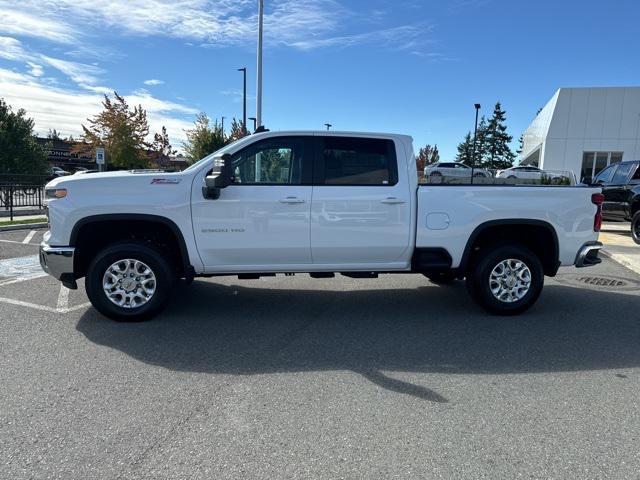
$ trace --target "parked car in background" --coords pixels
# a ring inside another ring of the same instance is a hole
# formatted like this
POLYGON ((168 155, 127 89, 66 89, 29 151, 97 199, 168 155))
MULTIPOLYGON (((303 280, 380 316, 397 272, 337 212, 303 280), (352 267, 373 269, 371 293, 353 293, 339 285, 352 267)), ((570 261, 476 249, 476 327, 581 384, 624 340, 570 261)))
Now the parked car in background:
POLYGON ((548 171, 532 166, 515 166, 502 170, 498 170, 496 173, 496 178, 516 179, 537 180, 542 182, 545 178, 551 183, 571 183, 569 172, 558 172, 548 171))
MULTIPOLYGON (((472 168, 460 162, 436 162, 436 163, 425 166, 424 171, 425 177, 441 177, 443 176, 448 177, 471 178, 472 174, 472 168)), ((493 175, 485 169, 479 168, 473 168, 473 177, 480 177, 489 178, 493 175)))
POLYGON ((603 213, 603 219, 617 221, 626 220, 631 222, 631 232, 633 240, 640 245, 640 161, 626 161, 608 166, 592 179, 587 177, 583 179, 583 183, 600 185, 604 194, 603 213))
POLYGON ((55 166, 49 168, 48 175, 48 179, 52 179, 64 176, 70 175, 70 172, 66 171, 63 169, 59 167, 55 166))

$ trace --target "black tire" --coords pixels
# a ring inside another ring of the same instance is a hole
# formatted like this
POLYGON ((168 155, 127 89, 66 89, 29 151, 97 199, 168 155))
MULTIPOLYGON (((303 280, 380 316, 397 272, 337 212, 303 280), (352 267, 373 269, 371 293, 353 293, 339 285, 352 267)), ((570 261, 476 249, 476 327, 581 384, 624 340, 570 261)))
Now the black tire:
POLYGON ((544 272, 540 259, 528 248, 518 245, 503 245, 489 249, 480 257, 475 259, 466 280, 467 288, 472 298, 489 313, 500 315, 515 315, 525 311, 535 303, 541 293, 544 283, 544 272), (512 301, 501 300, 493 294, 490 284, 490 279, 493 271, 500 263, 511 259, 516 260, 523 263, 528 269, 530 273, 530 281, 529 288, 522 298, 512 301))
POLYGON ((430 282, 440 286, 445 286, 452 285, 456 281, 457 277, 449 272, 439 272, 441 273, 436 273, 424 274, 428 278, 430 282))
POLYGON ((143 244, 132 242, 120 242, 109 246, 97 254, 89 266, 86 274, 85 283, 86 293, 95 309, 104 315, 114 320, 132 322, 148 320, 161 311, 169 297, 175 276, 170 265, 163 257, 161 252, 143 244), (115 263, 125 259, 132 259, 145 263, 155 276, 155 290, 146 303, 136 306, 127 308, 117 305, 109 299, 103 288, 103 278, 108 268, 115 263))
POLYGON ((640 210, 633 215, 630 226, 631 228, 631 232, 632 238, 636 244, 640 245, 640 210))

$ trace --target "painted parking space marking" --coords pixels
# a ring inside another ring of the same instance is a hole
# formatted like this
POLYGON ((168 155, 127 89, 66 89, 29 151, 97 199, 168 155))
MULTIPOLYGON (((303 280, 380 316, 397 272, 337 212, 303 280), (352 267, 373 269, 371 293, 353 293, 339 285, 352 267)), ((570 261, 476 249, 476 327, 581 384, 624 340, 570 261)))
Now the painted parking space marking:
POLYGON ((0 286, 6 282, 14 283, 15 280, 25 280, 43 277, 47 275, 42 269, 37 255, 31 255, 29 256, 0 260, 0 286))
POLYGON ((36 230, 31 230, 22 242, 24 244, 29 244, 30 242, 37 232, 36 230))
POLYGON ((64 285, 60 285, 60 290, 57 301, 57 309, 64 309, 68 308, 70 290, 66 287, 64 285))
POLYGON ((87 302, 77 305, 70 307, 62 308, 46 306, 24 301, 12 299, 10 298, 0 297, 0 303, 4 303, 19 306, 30 308, 37 310, 44 311, 51 313, 68 313, 77 310, 89 307, 91 304, 87 302))

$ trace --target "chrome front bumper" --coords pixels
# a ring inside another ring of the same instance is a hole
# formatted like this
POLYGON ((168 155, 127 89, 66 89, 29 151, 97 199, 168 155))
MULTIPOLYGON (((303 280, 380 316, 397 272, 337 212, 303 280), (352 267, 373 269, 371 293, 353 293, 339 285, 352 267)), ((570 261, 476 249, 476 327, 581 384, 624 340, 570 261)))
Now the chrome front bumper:
POLYGON ((75 284, 74 269, 74 259, 75 247, 53 247, 43 242, 40 246, 39 259, 41 266, 46 273, 61 281, 70 288, 77 288, 75 284))
POLYGON ((590 242, 583 245, 576 255, 575 266, 579 268, 593 266, 599 264, 602 260, 598 256, 598 254, 603 245, 601 242, 590 242))

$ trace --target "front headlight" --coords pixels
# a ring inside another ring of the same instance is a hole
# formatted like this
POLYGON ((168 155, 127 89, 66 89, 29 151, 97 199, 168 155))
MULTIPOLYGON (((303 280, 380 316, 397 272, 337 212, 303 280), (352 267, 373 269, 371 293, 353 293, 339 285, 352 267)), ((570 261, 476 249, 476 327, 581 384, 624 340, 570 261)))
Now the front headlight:
POLYGON ((61 188, 53 188, 49 189, 45 189, 45 195, 47 199, 59 199, 63 198, 67 196, 67 189, 61 188))

